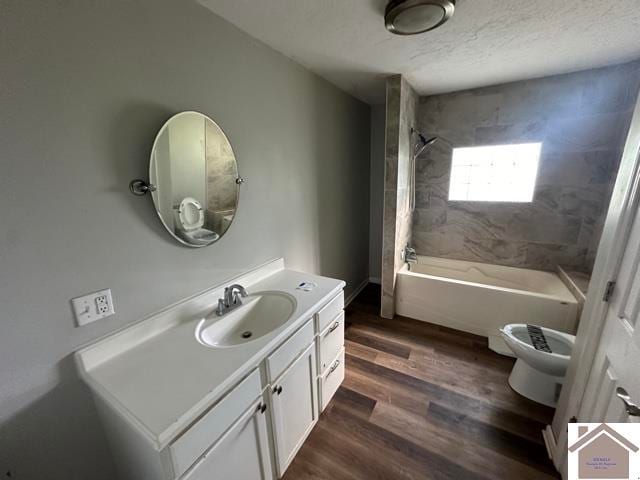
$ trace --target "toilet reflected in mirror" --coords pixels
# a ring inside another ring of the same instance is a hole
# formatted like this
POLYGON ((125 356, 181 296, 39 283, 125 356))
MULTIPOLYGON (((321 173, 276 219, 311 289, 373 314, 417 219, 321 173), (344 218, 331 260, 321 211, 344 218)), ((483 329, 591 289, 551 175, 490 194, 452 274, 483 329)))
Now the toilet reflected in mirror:
POLYGON ((222 237, 231 225, 237 209, 240 182, 236 159, 230 143, 223 131, 213 120, 198 112, 182 112, 168 120, 157 135, 151 154, 150 169, 150 179, 155 188, 152 193, 155 208, 163 224, 176 240, 188 246, 200 247, 212 244, 222 237))
POLYGON ((217 240, 220 236, 214 231, 204 228, 205 218, 204 210, 201 204, 195 199, 190 197, 185 197, 176 208, 175 231, 176 235, 184 241, 194 245, 207 245, 217 240))

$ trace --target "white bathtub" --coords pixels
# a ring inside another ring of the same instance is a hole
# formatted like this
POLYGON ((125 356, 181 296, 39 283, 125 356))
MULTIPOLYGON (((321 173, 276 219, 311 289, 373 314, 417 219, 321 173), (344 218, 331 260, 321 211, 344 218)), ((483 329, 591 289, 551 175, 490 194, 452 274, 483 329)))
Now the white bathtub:
POLYGON ((535 324, 574 334, 577 320, 578 302, 556 273, 423 256, 419 256, 417 264, 405 265, 398 274, 395 289, 396 314, 488 337, 490 348, 499 353, 512 355, 500 337, 499 329, 506 324, 517 323, 535 324))

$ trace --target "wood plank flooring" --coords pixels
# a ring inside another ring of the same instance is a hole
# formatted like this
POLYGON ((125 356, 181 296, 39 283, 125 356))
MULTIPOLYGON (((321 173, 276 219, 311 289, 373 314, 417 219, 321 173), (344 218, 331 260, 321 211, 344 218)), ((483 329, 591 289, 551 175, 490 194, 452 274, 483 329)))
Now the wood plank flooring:
POLYGON ((285 480, 451 479, 460 480, 542 480, 559 478, 546 454, 541 431, 551 421, 553 410, 522 398, 510 389, 507 380, 514 360, 490 352, 485 338, 399 317, 389 321, 379 317, 379 286, 369 285, 347 309, 345 340, 346 346, 346 376, 344 382, 286 473, 285 480))

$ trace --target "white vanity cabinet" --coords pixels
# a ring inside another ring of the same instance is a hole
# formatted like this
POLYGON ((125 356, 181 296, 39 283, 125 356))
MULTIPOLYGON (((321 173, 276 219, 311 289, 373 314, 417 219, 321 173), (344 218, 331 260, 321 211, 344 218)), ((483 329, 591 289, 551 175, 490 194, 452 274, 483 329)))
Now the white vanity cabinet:
POLYGON ((188 300, 78 351, 75 355, 81 374, 93 391, 121 480, 274 480, 282 477, 317 422, 321 411, 325 408, 344 378, 344 282, 283 269, 282 259, 238 278, 253 292, 282 292, 292 298, 293 311, 278 333, 226 348, 207 346, 197 340, 198 324, 198 313, 214 304, 221 292, 214 290, 188 300), (296 288, 305 283, 315 285, 311 291, 296 288))
POLYGON ((173 477, 187 480, 204 479, 210 480, 234 478, 253 478, 263 480, 272 478, 272 473, 267 430, 267 405, 263 400, 259 370, 255 370, 230 392, 190 428, 171 443, 168 449, 173 469, 173 477), (236 462, 236 469, 244 473, 254 472, 250 475, 244 476, 230 475, 236 462), (243 461, 238 463, 238 455, 243 455, 243 461))
POLYGON ((269 480, 273 479, 266 420, 262 401, 256 401, 228 430, 181 479, 188 480, 244 480, 248 479, 263 480, 269 480))
POLYGON ((281 477, 317 421, 318 413, 316 371, 315 324, 310 318, 302 327, 266 359, 267 375, 270 381, 269 390, 271 398, 271 419, 273 432, 277 473, 281 477))
MULTIPOLYGON (((282 477, 318 420, 319 412, 324 409, 344 378, 344 296, 339 293, 265 359, 264 366, 267 380, 266 395, 270 400, 265 415, 259 412, 265 407, 261 401, 254 403, 230 429, 186 475, 183 480, 252 479, 267 479, 271 473, 271 458, 265 458, 264 432, 266 427, 265 417, 270 419, 273 445, 272 459, 275 465, 275 476, 282 477), (238 473, 232 469, 234 464, 238 465, 238 473)), ((218 408, 224 408, 226 402, 236 410, 240 409, 239 395, 233 395, 236 391, 245 390, 242 396, 251 398, 248 384, 255 383, 250 377, 223 400, 218 408)), ((194 430, 215 431, 219 428, 205 416, 184 435, 188 438, 194 430)), ((178 473, 184 469, 177 468, 178 473)))
POLYGON ((345 320, 343 291, 336 296, 316 314, 316 327, 319 333, 317 337, 318 377, 319 406, 320 412, 324 410, 344 379, 344 336, 345 320))
POLYGON ((277 461, 278 476, 282 476, 314 426, 318 417, 316 381, 316 363, 315 348, 312 342, 304 353, 276 380, 271 389, 272 401, 272 407, 271 416, 273 427, 277 461))

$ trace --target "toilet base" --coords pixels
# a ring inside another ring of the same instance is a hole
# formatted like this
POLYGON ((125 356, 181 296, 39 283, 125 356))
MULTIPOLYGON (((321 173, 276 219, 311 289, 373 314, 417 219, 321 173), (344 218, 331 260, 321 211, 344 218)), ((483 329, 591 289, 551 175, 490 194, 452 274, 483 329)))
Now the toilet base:
POLYGON ((509 378, 508 382, 512 389, 524 397, 547 406, 555 408, 564 379, 564 377, 557 377, 545 374, 533 368, 521 359, 517 359, 509 378))

